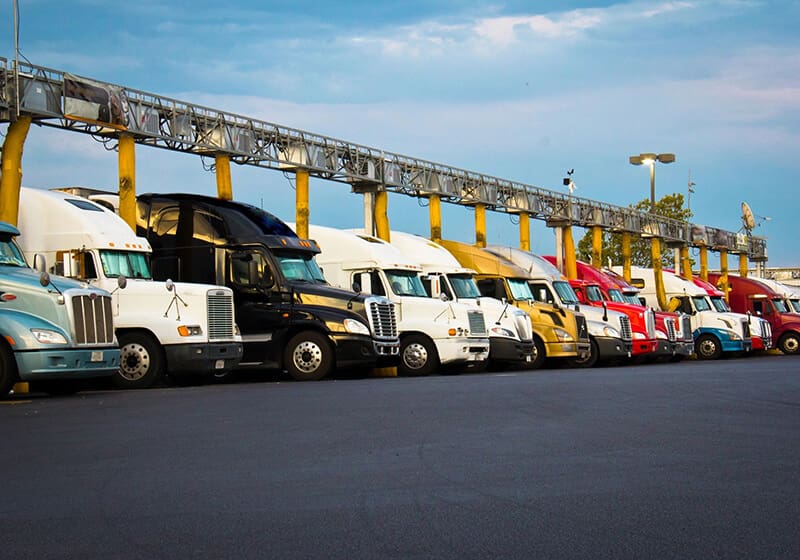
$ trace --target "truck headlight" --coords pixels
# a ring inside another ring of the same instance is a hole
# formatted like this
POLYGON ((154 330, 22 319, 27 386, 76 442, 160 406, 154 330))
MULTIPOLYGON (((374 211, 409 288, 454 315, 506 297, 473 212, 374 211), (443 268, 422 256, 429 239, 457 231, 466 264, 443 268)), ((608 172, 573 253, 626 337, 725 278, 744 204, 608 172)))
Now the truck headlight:
POLYGON ((177 328, 179 335, 183 337, 192 336, 202 335, 202 330, 201 326, 197 325, 182 325, 177 328))
POLYGON ((656 338, 659 339, 668 340, 668 338, 667 334, 660 330, 656 329, 655 334, 656 334, 656 338))
POLYGON ((603 334, 608 337, 615 338, 621 338, 621 334, 618 330, 614 328, 609 326, 605 326, 603 329, 603 334))
POLYGON ((733 341, 738 341, 742 340, 742 337, 738 334, 735 332, 732 331, 728 332, 728 334, 729 338, 733 341))
POLYGON ((560 342, 574 342, 574 337, 570 333, 563 329, 555 328, 554 331, 556 336, 560 342))
POLYGON ((343 324, 347 332, 355 334, 359 334, 369 336, 370 334, 369 328, 363 323, 359 321, 352 319, 348 318, 343 321, 343 324))
POLYGON ((632 335, 632 339, 635 340, 644 340, 647 338, 645 334, 640 332, 633 332, 632 335))
POLYGON ((506 337, 513 338, 515 337, 514 333, 510 330, 499 326, 494 326, 490 328, 490 334, 497 336, 501 336, 506 337))
POLYGON ((56 331, 45 329, 29 329, 38 342, 42 344, 67 344, 66 338, 60 333, 56 331))

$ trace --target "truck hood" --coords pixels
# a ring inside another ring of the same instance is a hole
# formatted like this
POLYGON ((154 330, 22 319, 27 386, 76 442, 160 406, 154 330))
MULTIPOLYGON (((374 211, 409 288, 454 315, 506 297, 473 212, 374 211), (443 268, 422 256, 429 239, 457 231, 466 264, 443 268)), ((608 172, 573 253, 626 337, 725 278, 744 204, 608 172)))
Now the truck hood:
MULTIPOLYGON (((2 274, 4 281, 26 287, 35 286, 40 287, 39 279, 40 275, 38 271, 28 268, 22 267, 2 266, 2 274)), ((102 294, 106 294, 106 291, 72 279, 54 275, 50 275, 51 282, 59 291, 63 292, 69 289, 87 289, 91 291, 95 291, 102 294)), ((49 289, 52 289, 52 285, 49 289)))
MULTIPOLYGON (((174 282, 174 291, 171 292, 166 289, 166 282, 137 279, 129 279, 125 288, 116 292, 120 297, 131 296, 143 296, 154 297, 163 296, 164 298, 171 299, 175 293, 182 297, 190 297, 194 296, 204 298, 209 290, 222 290, 229 293, 232 293, 229 288, 207 284, 199 284, 184 282, 174 282)), ((103 287, 112 290, 116 289, 116 281, 113 279, 107 279, 103 287)))

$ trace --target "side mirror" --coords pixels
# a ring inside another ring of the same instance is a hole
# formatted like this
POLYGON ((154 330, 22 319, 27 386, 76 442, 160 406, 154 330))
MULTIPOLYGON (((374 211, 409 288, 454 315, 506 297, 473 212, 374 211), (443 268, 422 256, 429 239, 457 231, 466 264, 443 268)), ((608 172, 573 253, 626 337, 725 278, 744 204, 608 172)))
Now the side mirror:
POLYGON ((117 279, 117 282, 119 289, 125 289, 127 285, 127 278, 122 274, 120 274, 117 279))
POLYGON ((41 286, 46 287, 50 285, 51 281, 51 279, 47 271, 42 271, 40 272, 39 281, 41 285, 41 286))
POLYGON ((167 290, 167 291, 172 292, 174 289, 174 283, 171 278, 170 280, 169 277, 165 282, 165 286, 167 290))
POLYGON ((47 270, 46 258, 42 253, 37 253, 34 255, 33 268, 41 273, 47 270))
POLYGON ((351 288, 353 292, 360 293, 361 291, 361 286, 359 282, 358 281, 354 281, 352 284, 351 288))
POLYGON ((441 292, 439 294, 439 299, 444 302, 449 301, 449 298, 445 293, 441 292))

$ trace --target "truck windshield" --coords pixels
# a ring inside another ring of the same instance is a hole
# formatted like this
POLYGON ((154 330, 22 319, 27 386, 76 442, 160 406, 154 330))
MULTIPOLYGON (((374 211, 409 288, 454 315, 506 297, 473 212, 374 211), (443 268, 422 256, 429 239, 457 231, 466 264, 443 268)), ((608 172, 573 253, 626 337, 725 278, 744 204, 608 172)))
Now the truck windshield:
POLYGON ((621 291, 614 288, 608 290, 609 299, 612 301, 622 303, 626 303, 626 300, 621 291))
POLYGON ((105 276, 109 278, 119 277, 121 275, 131 278, 140 279, 152 279, 147 260, 147 254, 140 252, 105 250, 99 250, 100 258, 105 276))
POLYGON ((641 300, 634 294, 630 293, 626 293, 622 295, 624 299, 623 302, 626 303, 642 306, 643 304, 641 300))
POLYGON ((778 313, 788 313, 789 311, 788 307, 787 307, 785 302, 782 299, 776 298, 772 300, 772 301, 775 308, 778 313))
POLYGON ((711 306, 708 301, 706 296, 693 296, 692 299, 695 309, 699 312, 708 311, 712 310, 711 306))
POLYGON ((604 298, 600 289, 598 286, 593 286, 589 285, 591 286, 586 286, 585 292, 588 300, 594 302, 603 301, 604 298))
POLYGON ((711 302, 717 312, 730 312, 730 309, 722 296, 710 296, 711 302))
POLYGON ((275 255, 282 273, 287 280, 315 283, 327 283, 321 270, 311 254, 303 253, 281 252, 276 252, 275 255))
POLYGON ((457 298, 479 298, 481 295, 473 278, 467 274, 449 274, 448 277, 451 287, 457 298))
POLYGON ((788 302, 791 307, 792 311, 795 313, 800 313, 800 299, 789 299, 788 302))
POLYGON ((0 265, 23 267, 28 267, 23 256, 19 249, 14 243, 8 239, 0 242, 0 265))
POLYGON ((553 281, 553 286, 560 298, 563 304, 568 305, 578 304, 579 301, 573 289, 569 283, 564 281, 553 281))
POLYGON ((384 270, 386 277, 393 293, 400 296, 428 297, 423 285, 416 271, 397 270, 384 270))
POLYGON ((527 281, 522 279, 516 279, 508 278, 508 284, 513 300, 534 300, 533 296, 527 281))

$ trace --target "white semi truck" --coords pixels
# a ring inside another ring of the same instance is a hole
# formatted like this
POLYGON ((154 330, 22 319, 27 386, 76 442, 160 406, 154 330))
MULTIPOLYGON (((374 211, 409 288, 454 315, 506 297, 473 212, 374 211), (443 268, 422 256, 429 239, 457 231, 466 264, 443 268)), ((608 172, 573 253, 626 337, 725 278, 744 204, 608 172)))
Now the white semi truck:
POLYGON ((400 340, 400 353, 399 372, 404 375, 428 375, 440 366, 459 365, 484 365, 489 355, 489 345, 483 312, 477 306, 429 298, 423 286, 421 278, 422 267, 388 243, 380 239, 351 231, 311 225, 309 229, 309 237, 318 243, 322 253, 315 257, 327 281, 337 287, 388 297, 395 306, 400 340))
MULTIPOLYGON (((718 312, 710 301, 706 290, 672 273, 664 271, 662 274, 668 308, 663 311, 680 311, 690 316, 695 344, 695 353, 699 359, 718 359, 725 353, 733 353, 750 352, 752 348, 750 320, 746 315, 734 313, 718 312)), ((631 284, 641 289, 640 296, 644 298, 648 305, 658 309, 659 305, 657 300, 653 269, 633 266, 631 270, 631 284)), ((613 267, 615 271, 621 273, 621 267, 613 267)))
POLYGON ((152 281, 148 262, 151 250, 148 240, 136 236, 129 226, 112 211, 85 198, 61 192, 22 187, 20 197, 19 228, 21 234, 17 241, 28 259, 32 259, 34 254, 43 254, 53 273, 81 280, 111 292, 115 331, 121 349, 120 368, 113 380, 120 388, 141 388, 150 386, 166 373, 173 375, 190 374, 221 378, 226 376, 242 359, 242 342, 235 323, 232 290, 213 285, 152 281), (125 290, 116 289, 119 276, 128 277, 125 290))
POLYGON ((573 289, 556 267, 543 258, 524 250, 491 244, 487 250, 512 262, 527 272, 529 276, 529 285, 536 300, 556 306, 574 308, 579 311, 586 317, 591 346, 590 354, 585 357, 573 359, 576 366, 583 367, 592 367, 600 361, 608 362, 631 357, 632 349, 632 331, 629 317, 623 313, 605 308, 597 307, 580 303, 573 289))
POLYGON ((429 296, 433 298, 476 305, 484 312, 490 344, 489 362, 495 367, 529 365, 532 361, 533 350, 532 325, 528 314, 508 303, 489 297, 482 297, 473 277, 476 272, 471 269, 465 268, 442 246, 426 238, 410 233, 391 231, 391 245, 397 248, 407 257, 417 262, 423 269, 423 283, 429 296))

